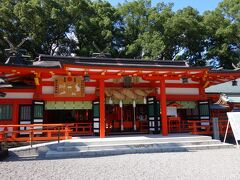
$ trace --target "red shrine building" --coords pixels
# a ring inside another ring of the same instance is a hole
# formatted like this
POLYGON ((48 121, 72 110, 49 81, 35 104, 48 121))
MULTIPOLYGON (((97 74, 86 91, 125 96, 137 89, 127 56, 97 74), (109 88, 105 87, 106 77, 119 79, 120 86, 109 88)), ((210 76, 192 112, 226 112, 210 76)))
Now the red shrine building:
MULTIPOLYGON (((57 56, 41 55, 34 61, 30 62, 23 59, 16 63, 16 57, 10 57, 5 64, 0 64, 0 131, 3 131, 4 127, 14 132, 14 129, 27 130, 24 125, 38 124, 39 131, 38 136, 43 135, 40 128, 45 127, 49 124, 70 124, 71 135, 95 135, 103 138, 107 135, 116 134, 120 135, 129 133, 138 134, 142 133, 151 134, 161 134, 166 136, 170 133, 180 133, 189 132, 191 121, 206 121, 211 119, 211 113, 209 104, 211 104, 211 97, 205 94, 205 88, 218 84, 237 79, 240 75, 239 71, 211 70, 207 67, 190 67, 185 61, 172 61, 125 59, 101 57, 65 57, 57 56)), ((20 135, 15 133, 15 137, 20 135)))

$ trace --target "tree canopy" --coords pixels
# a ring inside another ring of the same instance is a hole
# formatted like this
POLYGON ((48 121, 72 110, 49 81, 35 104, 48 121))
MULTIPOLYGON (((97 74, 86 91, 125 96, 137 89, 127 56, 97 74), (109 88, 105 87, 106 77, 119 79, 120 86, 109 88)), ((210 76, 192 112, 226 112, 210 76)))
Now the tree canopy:
POLYGON ((32 40, 23 45, 32 56, 36 56, 39 54, 47 54, 68 56, 74 54, 81 56, 90 56, 94 52, 102 51, 105 47, 110 54, 114 57, 120 57, 167 60, 187 60, 193 66, 200 66, 209 65, 221 66, 225 68, 232 68, 232 63, 237 64, 240 60, 240 0, 223 0, 214 11, 207 11, 201 14, 195 9, 191 7, 186 7, 175 12, 173 9, 174 4, 159 3, 152 7, 151 0, 144 0, 126 1, 116 7, 112 6, 109 2, 102 0, 35 0, 0 0, 0 60, 3 61, 7 57, 4 49, 9 48, 3 37, 7 37, 15 45, 19 43, 24 37, 31 37, 32 40), (92 44, 97 44, 97 48, 92 44))

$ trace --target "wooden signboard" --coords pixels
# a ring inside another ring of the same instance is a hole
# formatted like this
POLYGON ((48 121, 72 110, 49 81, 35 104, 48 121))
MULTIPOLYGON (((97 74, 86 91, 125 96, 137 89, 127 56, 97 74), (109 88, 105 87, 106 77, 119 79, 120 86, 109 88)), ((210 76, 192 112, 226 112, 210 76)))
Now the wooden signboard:
POLYGON ((63 76, 61 77, 57 77, 54 82, 55 91, 54 92, 54 96, 57 97, 84 97, 85 95, 85 84, 83 80, 83 77, 69 76, 63 76))
POLYGON ((230 123, 232 130, 238 149, 239 147, 238 140, 240 140, 240 112, 227 112, 228 120, 228 122, 225 134, 224 141, 225 142, 229 126, 230 123))

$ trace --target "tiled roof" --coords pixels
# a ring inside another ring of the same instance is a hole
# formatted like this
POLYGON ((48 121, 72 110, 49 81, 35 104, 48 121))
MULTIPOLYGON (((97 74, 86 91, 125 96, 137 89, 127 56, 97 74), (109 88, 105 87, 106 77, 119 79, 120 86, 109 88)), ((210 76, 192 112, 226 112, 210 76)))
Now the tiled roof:
POLYGON ((130 67, 143 67, 147 68, 168 67, 189 67, 187 63, 184 61, 172 61, 150 60, 134 59, 114 58, 108 58, 84 57, 72 57, 54 56, 44 55, 40 55, 39 59, 42 61, 56 61, 60 62, 64 64, 75 64, 89 66, 111 66, 130 67))

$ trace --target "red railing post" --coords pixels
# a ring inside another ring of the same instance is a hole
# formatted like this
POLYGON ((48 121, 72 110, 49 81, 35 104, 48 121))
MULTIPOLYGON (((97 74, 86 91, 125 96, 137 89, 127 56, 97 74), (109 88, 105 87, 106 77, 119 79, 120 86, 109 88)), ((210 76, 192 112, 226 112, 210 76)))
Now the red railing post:
POLYGON ((68 139, 69 134, 68 130, 68 128, 69 130, 68 125, 66 125, 65 130, 65 139, 68 139))
POLYGON ((16 128, 13 127, 12 138, 14 140, 15 140, 17 136, 16 133, 16 128))
POLYGON ((32 148, 33 135, 33 129, 34 128, 30 127, 30 145, 32 148))

